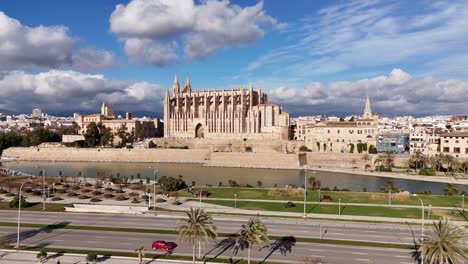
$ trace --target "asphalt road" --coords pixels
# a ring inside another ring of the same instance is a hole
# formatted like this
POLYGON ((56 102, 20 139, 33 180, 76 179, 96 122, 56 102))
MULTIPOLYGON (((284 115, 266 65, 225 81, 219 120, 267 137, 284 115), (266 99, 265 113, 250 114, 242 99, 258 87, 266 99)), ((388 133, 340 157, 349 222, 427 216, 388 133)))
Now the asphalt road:
MULTIPOLYGON (((252 259, 259 260, 265 259, 282 263, 304 263, 304 258, 319 258, 328 263, 367 264, 371 263, 388 264, 399 264, 416 263, 411 256, 411 250, 361 247, 294 242, 294 240, 284 239, 276 243, 272 240, 272 247, 259 250, 255 245, 252 251, 252 259)), ((175 235, 166 235, 101 231, 54 229, 50 230, 42 229, 23 228, 20 233, 21 239, 21 245, 60 248, 72 248, 98 251, 103 250, 132 252, 142 244, 150 251, 151 244, 154 240, 161 239, 169 241, 176 241, 175 235)), ((223 252, 224 247, 216 248, 214 243, 204 246, 202 250, 202 255, 207 254, 208 258, 218 255, 227 259, 232 256, 235 261, 245 258, 247 251, 239 251, 236 256, 229 247, 231 244, 228 240, 218 239, 219 245, 223 245, 228 249, 223 252)), ((16 229, 12 227, 0 227, 0 236, 8 238, 13 244, 16 240, 16 229)), ((191 256, 192 245, 184 243, 178 243, 178 247, 174 250, 174 254, 191 256)))
MULTIPOLYGON (((350 240, 376 242, 414 244, 419 238, 421 230, 420 226, 395 224, 352 222, 325 220, 313 220, 269 218, 261 219, 267 224, 268 230, 270 235, 320 238, 329 239, 350 240)), ((51 224, 61 222, 65 222, 70 225, 100 226, 134 228, 155 229, 175 230, 178 224, 177 222, 183 215, 179 213, 164 213, 140 215, 104 214, 70 213, 32 212, 22 211, 22 223, 51 224)), ((238 216, 214 215, 213 217, 219 233, 236 233, 247 221, 249 217, 238 216)), ((0 211, 0 222, 17 222, 17 212, 13 211, 0 211)))

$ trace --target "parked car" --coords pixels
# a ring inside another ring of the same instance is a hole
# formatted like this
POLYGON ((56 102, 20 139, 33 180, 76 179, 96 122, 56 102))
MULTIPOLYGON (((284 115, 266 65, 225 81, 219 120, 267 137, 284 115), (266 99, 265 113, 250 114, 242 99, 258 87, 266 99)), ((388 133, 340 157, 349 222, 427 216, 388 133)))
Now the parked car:
POLYGON ((175 248, 178 247, 176 246, 178 245, 173 242, 169 242, 162 240, 157 240, 152 243, 152 248, 155 250, 160 250, 171 251, 175 248))

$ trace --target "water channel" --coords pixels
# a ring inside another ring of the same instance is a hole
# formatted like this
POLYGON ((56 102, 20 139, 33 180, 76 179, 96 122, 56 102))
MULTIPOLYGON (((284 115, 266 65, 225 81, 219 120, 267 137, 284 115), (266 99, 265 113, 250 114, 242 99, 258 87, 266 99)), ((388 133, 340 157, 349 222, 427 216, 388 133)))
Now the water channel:
MULTIPOLYGON (((239 184, 257 186, 257 181, 261 181, 264 187, 272 187, 276 184, 279 188, 289 184, 300 186, 304 185, 304 176, 313 176, 321 181, 321 186, 331 188, 335 186, 341 189, 345 188, 354 191, 362 191, 365 187, 368 191, 377 192, 388 180, 392 180, 397 188, 411 192, 430 190, 434 194, 442 194, 447 184, 443 183, 381 177, 332 172, 276 169, 258 169, 242 168, 208 167, 201 164, 175 163, 132 163, 110 162, 55 162, 33 161, 11 161, 0 163, 1 167, 20 171, 38 176, 41 169, 45 170, 46 175, 57 176, 61 170, 63 175, 72 176, 80 172, 83 177, 94 178, 98 173, 106 175, 119 175, 129 177, 133 175, 136 179, 138 174, 144 179, 148 177, 153 178, 153 171, 158 169, 157 177, 164 176, 177 177, 181 174, 188 185, 193 181, 198 185, 206 184, 216 186, 220 183, 227 185, 229 180, 234 180, 239 184)), ((454 185, 458 190, 468 192, 468 185, 454 185)))

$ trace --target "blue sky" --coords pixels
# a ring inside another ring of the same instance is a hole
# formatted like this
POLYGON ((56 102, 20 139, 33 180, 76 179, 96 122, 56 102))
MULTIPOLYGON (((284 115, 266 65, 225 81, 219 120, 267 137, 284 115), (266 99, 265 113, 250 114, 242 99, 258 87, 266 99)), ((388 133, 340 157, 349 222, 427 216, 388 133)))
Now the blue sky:
POLYGON ((102 100, 110 101, 123 110, 161 112, 163 90, 171 87, 174 73, 178 73, 182 83, 188 73, 194 88, 230 88, 252 84, 269 92, 271 100, 284 106, 287 111, 299 114, 360 113, 366 94, 371 96, 375 110, 389 115, 404 114, 466 114, 468 54, 468 3, 464 1, 381 1, 377 0, 357 1, 222 1, 164 0, 102 1, 16 0, 0 2, 0 91, 11 100, 0 100, 0 108, 24 112, 36 106, 51 112, 75 111, 88 112, 97 108, 102 100))

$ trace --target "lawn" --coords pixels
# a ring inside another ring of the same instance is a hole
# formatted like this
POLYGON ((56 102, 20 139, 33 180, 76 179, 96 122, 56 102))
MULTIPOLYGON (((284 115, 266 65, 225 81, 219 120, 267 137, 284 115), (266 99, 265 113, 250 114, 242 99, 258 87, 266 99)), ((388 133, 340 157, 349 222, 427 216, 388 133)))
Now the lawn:
MULTIPOLYGON (((377 216, 384 217, 411 218, 421 218, 421 209, 417 208, 394 208, 371 206, 345 206, 341 205, 341 215, 377 216)), ((246 201, 237 201, 237 208, 260 211, 277 211, 288 212, 303 213, 303 204, 296 204, 296 207, 289 208, 285 208, 283 203, 256 202, 246 201)), ((308 205, 306 209, 306 213, 327 214, 338 214, 339 209, 338 205, 322 204, 308 205)), ((447 216, 451 219, 458 220, 463 220, 468 219, 468 210, 465 211, 465 218, 457 211, 451 212, 451 210, 431 210, 430 217, 432 219, 438 219, 443 216, 447 216)), ((234 201, 226 201, 204 200, 204 202, 213 204, 234 207, 234 201)), ((427 216, 428 211, 427 208, 425 211, 427 216)))
MULTIPOLYGON (((303 201, 303 196, 297 197, 290 197, 272 196, 268 194, 269 189, 251 188, 210 187, 202 188, 210 193, 209 198, 221 198, 234 199, 234 195, 236 194, 238 199, 250 199, 273 200, 280 200, 303 201)), ((328 195, 332 197, 333 201, 337 203, 340 198, 342 203, 354 203, 377 204, 388 204, 388 195, 385 193, 373 193, 367 192, 321 191, 320 196, 328 195)), ((462 202, 462 196, 428 195, 418 195, 423 201, 425 205, 455 207, 460 207, 462 202)), ((408 205, 420 205, 420 200, 416 197, 410 197, 408 200, 401 201, 392 200, 392 204, 408 205)), ((307 201, 318 201, 318 191, 309 190, 307 194, 307 201)), ((179 191, 179 196, 184 197, 191 197, 191 194, 184 190, 179 191)), ((200 188, 194 188, 194 192, 195 194, 199 193, 200 188)), ((465 202, 465 208, 468 208, 468 196, 465 202)))
MULTIPOLYGON (((50 203, 46 203, 46 210, 44 211, 53 212, 64 212, 66 204, 50 203)), ((30 206, 21 208, 22 211, 42 211, 43 205, 42 207, 42 203, 30 203, 30 206)), ((16 208, 10 208, 8 202, 0 202, 0 210, 19 210, 16 208)))

